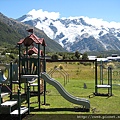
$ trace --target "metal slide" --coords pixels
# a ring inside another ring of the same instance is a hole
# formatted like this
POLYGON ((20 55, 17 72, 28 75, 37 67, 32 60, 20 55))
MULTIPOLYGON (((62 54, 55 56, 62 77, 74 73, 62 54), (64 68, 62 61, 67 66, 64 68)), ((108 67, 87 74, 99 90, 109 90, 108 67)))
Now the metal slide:
POLYGON ((63 97, 70 102, 76 104, 84 106, 82 107, 89 110, 90 108, 90 101, 86 99, 82 98, 79 98, 72 95, 67 92, 59 82, 50 77, 47 73, 43 72, 42 74, 41 72, 41 77, 48 83, 54 86, 63 97))

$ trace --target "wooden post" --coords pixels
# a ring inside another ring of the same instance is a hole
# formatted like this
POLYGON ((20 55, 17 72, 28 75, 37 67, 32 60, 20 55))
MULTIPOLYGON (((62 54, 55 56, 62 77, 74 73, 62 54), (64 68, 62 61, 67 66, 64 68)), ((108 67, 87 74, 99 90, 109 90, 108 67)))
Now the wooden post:
POLYGON ((28 109, 28 114, 30 114, 30 85, 28 83, 27 90, 27 97, 28 109))
POLYGON ((98 91, 97 90, 97 58, 95 61, 95 95, 98 91))
POLYGON ((21 105, 21 92, 19 87, 18 90, 18 114, 19 120, 21 120, 21 111, 20 113, 21 105))

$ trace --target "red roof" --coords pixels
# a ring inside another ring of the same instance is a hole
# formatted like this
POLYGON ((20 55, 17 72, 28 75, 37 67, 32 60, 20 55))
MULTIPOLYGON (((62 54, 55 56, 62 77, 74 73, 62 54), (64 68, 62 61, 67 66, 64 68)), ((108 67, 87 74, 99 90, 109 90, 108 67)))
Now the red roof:
POLYGON ((33 41, 34 42, 37 44, 43 44, 41 45, 46 46, 44 38, 39 38, 34 34, 32 34, 28 36, 24 39, 22 39, 16 44, 20 44, 24 43, 25 46, 29 46, 32 45, 33 41))
POLYGON ((24 39, 22 39, 16 44, 19 44, 23 43, 24 39))
POLYGON ((44 38, 39 38, 39 42, 40 42, 42 46, 46 46, 46 44, 44 38))
MULTIPOLYGON (((35 53, 36 54, 38 54, 38 49, 35 47, 33 47, 28 50, 28 55, 31 55, 35 53)), ((43 52, 44 51, 40 50, 40 55, 43 56, 43 52)), ((26 51, 23 53, 26 54, 26 51)))

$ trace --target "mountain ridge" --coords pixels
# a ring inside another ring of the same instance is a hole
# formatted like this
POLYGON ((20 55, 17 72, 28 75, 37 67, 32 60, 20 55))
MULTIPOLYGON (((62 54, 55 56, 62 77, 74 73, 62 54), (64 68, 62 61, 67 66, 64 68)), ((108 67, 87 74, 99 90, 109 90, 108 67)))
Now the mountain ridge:
POLYGON ((67 50, 71 52, 77 51, 82 52, 91 51, 116 50, 120 50, 120 23, 114 22, 110 22, 104 21, 101 19, 84 17, 84 16, 75 17, 63 18, 58 18, 60 17, 56 15, 56 17, 52 18, 52 16, 48 15, 48 17, 44 15, 43 15, 44 11, 39 11, 43 16, 37 16, 37 11, 33 10, 27 14, 17 19, 19 21, 28 24, 37 28, 44 31, 49 37, 57 42, 63 47, 67 50))
POLYGON ((19 40, 25 38, 27 35, 28 37, 28 32, 26 30, 33 28, 34 30, 34 33, 40 38, 44 38, 46 42, 47 45, 46 50, 49 51, 53 52, 56 51, 56 52, 59 51, 67 51, 63 49, 62 46, 61 46, 56 42, 48 37, 44 32, 45 31, 40 30, 36 28, 34 28, 32 26, 22 23, 11 18, 9 18, 1 13, 0 14, 0 28, 1 26, 0 34, 1 36, 0 41, 0 45, 3 45, 3 43, 7 44, 16 45, 19 40))

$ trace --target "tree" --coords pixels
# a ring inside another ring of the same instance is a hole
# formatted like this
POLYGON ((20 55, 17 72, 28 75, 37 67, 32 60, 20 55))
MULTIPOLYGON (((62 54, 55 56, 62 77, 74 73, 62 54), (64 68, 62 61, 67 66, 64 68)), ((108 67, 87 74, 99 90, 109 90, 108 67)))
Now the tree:
POLYGON ((55 54, 51 56, 51 59, 54 60, 58 60, 58 55, 55 54))
POLYGON ((66 59, 66 55, 64 53, 63 58, 64 61, 66 59))
POLYGON ((80 56, 80 53, 77 51, 75 52, 75 56, 78 60, 80 56))
POLYGON ((88 60, 88 56, 87 53, 84 53, 82 56, 82 60, 88 60))

